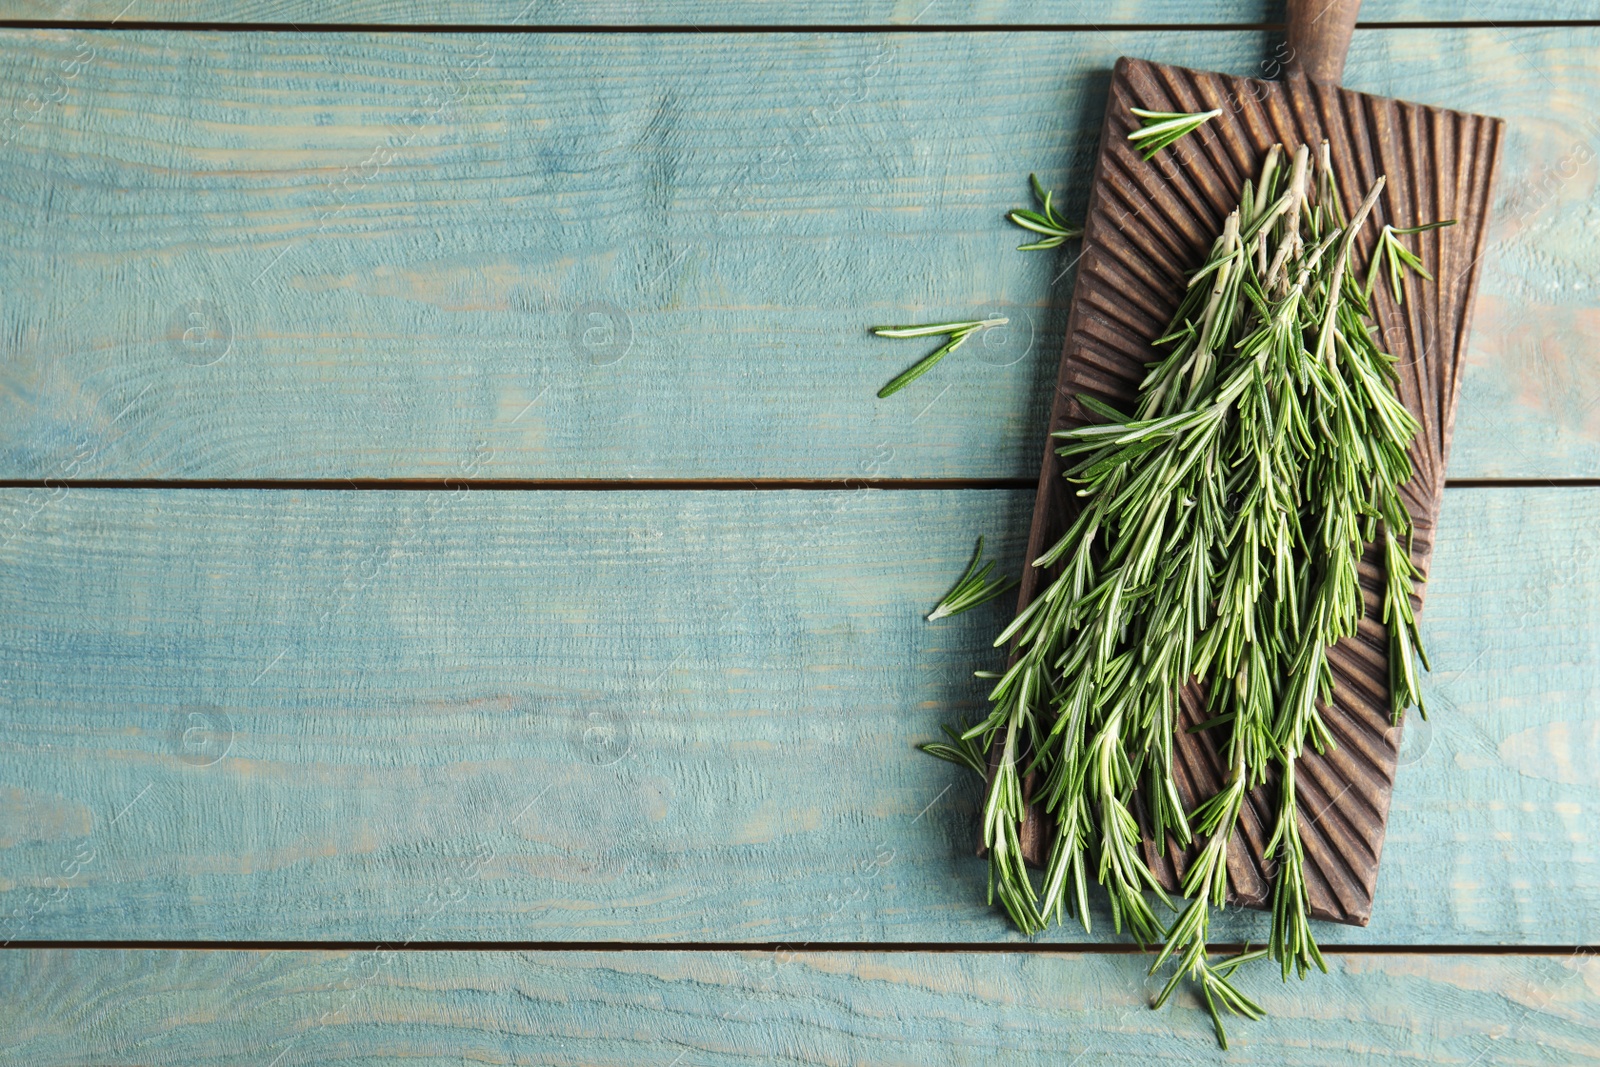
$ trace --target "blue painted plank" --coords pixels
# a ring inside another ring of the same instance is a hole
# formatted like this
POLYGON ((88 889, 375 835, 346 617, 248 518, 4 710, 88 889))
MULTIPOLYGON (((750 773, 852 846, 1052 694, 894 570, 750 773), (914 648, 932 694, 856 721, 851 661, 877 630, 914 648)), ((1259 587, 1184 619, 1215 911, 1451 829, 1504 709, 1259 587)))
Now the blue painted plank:
MULTIPOLYGON (((1259 68, 1263 33, 1095 33, 850 35, 352 35, 16 32, 0 35, 0 91, 15 109, 0 136, 0 277, 0 478, 446 478, 490 450, 485 478, 1031 477, 1036 470, 1067 293, 1069 258, 1023 254, 1001 211, 1022 201, 1030 169, 1082 203, 1108 67, 1124 51, 1241 73, 1259 68), (867 336, 868 325, 995 312, 1012 315, 1013 330, 985 335, 889 402, 873 393, 924 349, 867 336)), ((1599 29, 1358 32, 1349 71, 1357 87, 1508 116, 1509 140, 1455 439, 1455 477, 1572 477, 1600 472, 1600 375, 1592 356, 1600 254, 1586 237, 1600 153, 1599 29)))
MULTIPOLYGON (((338 492, 147 490, 2 491, 0 783, 0 938, 1004 941, 1016 938, 982 900, 985 865, 973 857, 978 785, 911 747, 983 702, 971 670, 999 663, 986 643, 1005 615, 1000 604, 933 626, 920 619, 963 567, 980 531, 1013 571, 1032 496, 1024 492, 338 492)), ((1595 865, 1600 631, 1600 491, 1526 489, 1447 492, 1424 628, 1436 669, 1427 686, 1434 717, 1406 739, 1371 927, 1324 929, 1328 943, 1592 944, 1600 941, 1600 869, 1595 865)), ((1218 925, 1216 937, 1261 939, 1267 918, 1254 912, 1218 925)), ((1093 937, 1116 941, 1103 914, 1093 937)))
POLYGON ((1262 1021, 1232 1023, 1230 1052, 1217 1051, 1203 1014, 1183 992, 1163 1011, 1147 1007, 1160 986, 1144 975, 1146 959, 1130 955, 817 952, 302 952, 67 950, 0 953, 0 1059, 34 1067, 92 1063, 104 1067, 261 1065, 456 1064, 725 1065, 760 1063, 928 1065, 1002 1062, 1020 1067, 1068 1064, 1246 1064, 1346 1067, 1394 1062, 1477 1064, 1600 1063, 1600 963, 1591 957, 1332 955, 1329 974, 1283 984, 1265 969, 1238 979, 1272 1014, 1262 1021))
MULTIPOLYGON (((727 26, 1068 24, 1113 27, 1120 24, 1248 24, 1285 19, 1283 3, 1269 0, 804 0, 451 0, 422 7, 393 0, 347 0, 335 5, 322 0, 163 0, 159 3, 117 0, 81 0, 64 8, 57 0, 3 0, 0 17, 42 19, 243 22, 314 24, 544 26, 574 25, 637 26, 672 25, 708 28, 727 26)), ((1600 19, 1597 0, 1504 0, 1491 6, 1454 0, 1366 0, 1361 11, 1363 22, 1434 22, 1600 19)))

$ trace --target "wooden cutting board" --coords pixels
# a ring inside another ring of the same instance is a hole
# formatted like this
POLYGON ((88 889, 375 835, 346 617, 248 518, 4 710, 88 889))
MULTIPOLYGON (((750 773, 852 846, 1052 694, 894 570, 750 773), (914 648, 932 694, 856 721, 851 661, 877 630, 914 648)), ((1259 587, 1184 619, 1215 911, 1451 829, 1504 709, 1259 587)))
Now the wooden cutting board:
MULTIPOLYGON (((1401 398, 1422 423, 1411 456, 1416 473, 1405 492, 1415 523, 1414 558, 1428 572, 1461 371, 1503 131, 1501 120, 1371 96, 1337 87, 1360 0, 1291 2, 1287 76, 1282 82, 1247 79, 1122 58, 1112 77, 1049 431, 1053 432, 1088 422, 1075 397, 1086 392, 1121 407, 1131 406, 1146 364, 1158 356, 1149 342, 1164 333, 1191 271, 1197 267, 1270 146, 1329 143, 1347 216, 1381 173, 1388 186, 1359 238, 1356 262, 1366 265, 1384 223, 1405 227, 1454 217, 1458 225, 1409 238, 1436 281, 1407 277, 1403 310, 1383 284, 1376 289, 1375 310, 1387 349, 1398 358, 1401 398), (1126 137, 1137 124, 1130 107, 1173 113, 1223 109, 1223 114, 1146 162, 1126 137)), ((1401 734, 1389 716, 1387 638, 1380 619, 1381 556, 1370 546, 1361 571, 1368 607, 1357 638, 1342 641, 1329 655, 1335 678, 1334 704, 1322 712, 1338 747, 1301 760, 1299 802, 1311 909, 1318 918, 1365 925, 1370 916, 1401 734)), ((1262 852, 1273 827, 1272 783, 1252 793, 1229 859, 1232 899, 1248 907, 1268 907, 1271 889, 1262 852)), ((1043 463, 1028 549, 1030 561, 1056 540, 1070 522, 1074 504, 1052 438, 1043 463)), ((1223 783, 1215 731, 1178 737, 1174 769, 1185 804, 1192 809, 1223 783)), ((1167 843, 1147 839, 1145 854, 1162 885, 1176 892, 1189 856, 1167 843)), ((1051 838, 1041 812, 1032 811, 1023 832, 1024 856, 1042 865, 1051 838)), ((1054 577, 1028 567, 1020 591, 1022 607, 1054 577)), ((1197 686, 1184 693, 1185 728, 1205 718, 1197 686)))

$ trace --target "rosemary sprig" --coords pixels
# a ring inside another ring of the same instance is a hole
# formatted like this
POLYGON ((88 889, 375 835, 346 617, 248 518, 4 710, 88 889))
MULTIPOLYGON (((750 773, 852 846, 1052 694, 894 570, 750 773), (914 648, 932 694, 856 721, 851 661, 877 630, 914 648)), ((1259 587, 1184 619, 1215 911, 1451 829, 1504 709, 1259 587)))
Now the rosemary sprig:
MULTIPOLYGON (((1354 633, 1366 609, 1357 571, 1366 544, 1381 543, 1386 567, 1381 609, 1389 630, 1392 704, 1396 716, 1421 699, 1413 657, 1422 653, 1411 598, 1421 576, 1409 558, 1411 519, 1399 489, 1412 475, 1408 452, 1419 425, 1395 394, 1394 359, 1379 348, 1368 295, 1379 261, 1421 267, 1382 243, 1363 287, 1354 280, 1353 244, 1384 188, 1380 177, 1347 222, 1325 143, 1319 153, 1271 151, 1194 275, 1129 413, 1086 395, 1078 399, 1097 422, 1058 434, 1080 507, 1064 536, 1033 563, 1053 578, 995 642, 1012 644, 1013 660, 991 690, 989 715, 952 737, 966 766, 993 765, 982 818, 991 892, 1021 930, 1032 933, 1071 910, 1088 929, 1087 882, 1091 875, 1109 894, 1114 926, 1163 945, 1152 970, 1176 963, 1159 1004, 1186 978, 1197 983, 1224 1048, 1223 1012, 1258 1018, 1262 1009, 1233 982, 1238 966, 1263 956, 1277 961, 1284 976, 1325 967, 1310 926, 1296 771, 1306 748, 1333 744, 1320 710, 1333 698, 1329 648, 1354 633), (1275 865, 1271 933, 1266 947, 1214 964, 1206 956, 1210 914, 1227 901, 1229 857, 1246 795, 1272 779, 1278 784, 1275 824, 1267 850, 1275 865), (1203 729, 1217 730, 1229 769, 1221 790, 1187 813, 1175 785, 1172 750, 1183 690, 1195 681, 1206 694, 1203 729), (1157 919, 1150 900, 1167 901, 1141 854, 1136 789, 1156 845, 1199 843, 1181 888, 1190 901, 1168 927, 1157 919), (1037 889, 1022 861, 1019 830, 1031 801, 1053 816, 1056 833, 1037 889)), ((1150 120, 1144 146, 1168 144, 1210 117, 1142 113, 1150 120)))
POLYGON ((931 613, 926 616, 928 621, 934 621, 955 615, 993 600, 1018 584, 1017 579, 1009 578, 992 582, 987 578, 996 563, 991 560, 978 569, 983 550, 983 538, 980 536, 968 567, 956 584, 947 592, 931 613))
POLYGON ((961 346, 969 337, 985 328, 1008 324, 1008 318, 1001 318, 911 326, 873 327, 870 332, 878 336, 890 338, 914 338, 947 335, 948 339, 944 344, 886 384, 876 395, 881 399, 896 393, 927 372, 947 355, 961 346))
POLYGON ((1053 192, 1044 189, 1035 174, 1029 174, 1029 180, 1034 196, 1041 210, 1016 209, 1005 216, 1017 226, 1042 235, 1041 239, 1017 246, 1019 250, 1042 250, 1057 247, 1069 239, 1081 236, 1082 226, 1061 216, 1053 205, 1053 192))
POLYGON ((1390 225, 1383 226, 1364 292, 1370 302, 1381 264, 1383 272, 1387 273, 1396 305, 1403 305, 1404 299, 1402 281, 1404 270, 1410 269, 1429 282, 1434 280, 1417 255, 1404 246, 1398 238, 1456 224, 1457 220, 1451 219, 1409 228, 1397 228, 1390 225))
POLYGON ((1130 108, 1131 113, 1141 119, 1141 127, 1126 136, 1141 150, 1144 159, 1149 160, 1162 149, 1182 138, 1222 113, 1221 109, 1195 113, 1173 113, 1152 111, 1138 108, 1130 108))

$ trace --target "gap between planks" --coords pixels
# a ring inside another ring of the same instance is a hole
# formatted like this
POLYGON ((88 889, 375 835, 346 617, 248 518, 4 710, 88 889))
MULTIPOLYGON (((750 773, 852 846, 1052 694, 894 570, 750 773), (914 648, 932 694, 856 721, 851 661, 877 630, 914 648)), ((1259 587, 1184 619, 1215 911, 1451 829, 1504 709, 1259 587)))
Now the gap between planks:
MULTIPOLYGON (((513 25, 469 23, 407 24, 385 23, 321 23, 134 20, 0 19, 0 29, 37 30, 256 32, 311 34, 364 33, 521 35, 590 34, 760 34, 764 35, 807 34, 851 35, 868 34, 934 34, 1140 32, 1286 32, 1284 23, 1028 23, 934 24, 886 23, 851 25, 820 23, 741 24, 713 25, 663 23, 638 25, 594 24, 513 25)), ((1407 30, 1561 28, 1600 27, 1600 19, 1413 21, 1369 21, 1356 23, 1357 30, 1407 30)))

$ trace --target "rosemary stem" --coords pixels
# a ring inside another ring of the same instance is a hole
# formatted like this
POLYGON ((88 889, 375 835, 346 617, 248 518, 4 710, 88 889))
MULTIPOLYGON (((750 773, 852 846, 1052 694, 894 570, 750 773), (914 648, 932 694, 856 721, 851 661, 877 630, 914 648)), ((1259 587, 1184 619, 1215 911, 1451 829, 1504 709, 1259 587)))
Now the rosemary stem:
POLYGON ((1316 354, 1318 358, 1327 359, 1332 370, 1333 356, 1332 338, 1334 333, 1336 316, 1343 294, 1343 281, 1355 235, 1373 208, 1385 184, 1386 177, 1379 175, 1344 233, 1339 252, 1334 261, 1332 275, 1328 288, 1328 302, 1321 332, 1318 338, 1316 354))

